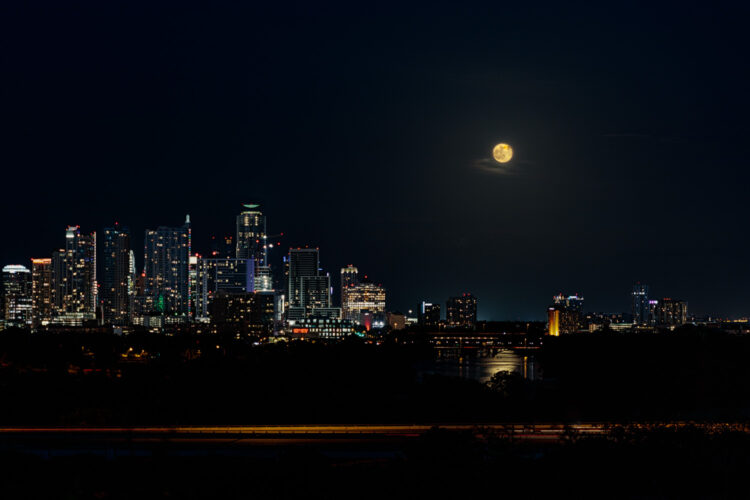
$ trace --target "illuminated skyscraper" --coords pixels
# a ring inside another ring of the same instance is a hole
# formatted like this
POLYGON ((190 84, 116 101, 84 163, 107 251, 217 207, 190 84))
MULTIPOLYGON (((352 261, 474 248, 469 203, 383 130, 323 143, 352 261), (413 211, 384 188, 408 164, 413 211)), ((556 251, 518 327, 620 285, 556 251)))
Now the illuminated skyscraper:
POLYGON ((258 204, 243 204, 244 210, 236 217, 236 248, 235 257, 239 259, 249 259, 253 261, 255 281, 254 288, 258 291, 272 291, 274 288, 271 268, 268 262, 268 237, 266 229, 266 218, 260 210, 258 204))
POLYGON ((106 324, 121 325, 127 324, 129 319, 131 268, 130 234, 128 229, 115 223, 115 227, 103 229, 103 269, 101 294, 103 311, 103 319, 106 324))
POLYGON ((477 298, 469 293, 465 293, 459 296, 449 298, 446 304, 446 320, 449 326, 465 328, 474 328, 477 318, 477 298))
POLYGON ((649 324, 649 301, 648 297, 649 289, 648 285, 645 285, 637 282, 633 287, 632 296, 632 305, 633 323, 637 325, 645 325, 649 324))
POLYGON ((96 247, 96 233, 82 234, 79 226, 69 226, 66 231, 66 241, 65 248, 54 252, 52 259, 52 273, 54 312, 53 321, 64 324, 79 325, 84 321, 94 319, 96 315, 96 309, 98 301, 96 247))
POLYGON ((48 258, 32 258, 32 327, 37 328, 50 322, 53 314, 53 298, 52 275, 52 259, 48 258))
POLYGON ((6 265, 2 270, 3 304, 4 317, 6 327, 30 327, 32 323, 32 282, 30 270, 22 265, 6 265))
POLYGON ((236 218, 236 253, 235 257, 239 259, 250 259, 254 261, 256 267, 266 265, 266 218, 259 209, 260 205, 256 204, 246 204, 242 206, 245 208, 236 218))
POLYGON ((347 289, 358 284, 358 269, 350 264, 340 270, 340 283, 341 303, 343 319, 347 319, 351 320, 350 314, 347 310, 347 289))
POLYGON ((191 311, 190 302, 192 295, 190 287, 189 266, 189 259, 191 248, 191 232, 189 216, 187 216, 185 224, 181 227, 159 227, 155 230, 146 230, 145 239, 145 295, 153 298, 156 312, 164 315, 167 322, 181 322, 188 321, 191 311))

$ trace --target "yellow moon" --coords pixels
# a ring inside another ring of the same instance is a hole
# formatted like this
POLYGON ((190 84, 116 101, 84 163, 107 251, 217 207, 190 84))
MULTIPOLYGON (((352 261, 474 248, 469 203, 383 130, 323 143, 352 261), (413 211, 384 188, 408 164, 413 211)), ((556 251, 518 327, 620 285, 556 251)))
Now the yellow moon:
POLYGON ((500 143, 495 146, 492 153, 495 160, 499 163, 506 163, 510 161, 513 155, 513 151, 510 145, 504 143, 500 143))

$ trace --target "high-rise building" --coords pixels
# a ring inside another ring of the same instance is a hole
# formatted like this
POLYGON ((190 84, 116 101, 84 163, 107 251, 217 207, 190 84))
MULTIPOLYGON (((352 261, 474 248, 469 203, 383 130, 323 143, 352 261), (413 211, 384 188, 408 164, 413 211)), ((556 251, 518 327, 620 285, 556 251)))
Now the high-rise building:
POLYGON ((319 250, 315 248, 290 248, 288 256, 288 285, 289 301, 288 315, 289 319, 298 319, 320 315, 328 317, 340 315, 338 308, 332 308, 331 303, 330 276, 321 272, 319 262, 319 250))
POLYGON ((426 327, 435 327, 439 326, 440 320, 440 305, 422 301, 419 311, 419 324, 426 327))
POLYGON ((361 325, 366 323, 365 318, 370 322, 385 322, 386 300, 386 289, 381 285, 368 282, 364 282, 351 285, 346 288, 345 301, 342 308, 344 319, 361 325))
POLYGON ((649 301, 648 297, 649 291, 649 286, 637 282, 633 287, 632 296, 632 307, 633 323, 636 325, 645 325, 649 324, 649 301))
POLYGON ((165 316, 168 322, 187 322, 191 314, 191 303, 192 295, 189 271, 189 259, 191 252, 191 229, 188 215, 185 224, 181 227, 169 227, 161 226, 154 230, 146 230, 145 239, 145 295, 153 298, 156 312, 165 316))
POLYGON ((226 293, 230 294, 243 293, 250 293, 254 291, 254 281, 253 262, 249 259, 221 258, 198 258, 197 265, 196 317, 205 320, 209 319, 210 305, 216 293, 226 293))
POLYGON ((253 261, 255 278, 254 289, 258 291, 274 291, 272 271, 268 261, 268 237, 266 229, 266 218, 261 211, 259 204, 243 204, 244 209, 236 218, 236 244, 235 257, 239 259, 248 259, 253 261))
POLYGON ((340 296, 343 318, 346 319, 350 319, 346 307, 347 299, 346 297, 347 289, 357 284, 358 284, 358 269, 350 264, 340 270, 340 296))
MULTIPOLYGON (((548 310, 548 318, 552 318, 554 314, 552 311, 557 311, 556 317, 557 332, 562 334, 573 333, 583 328, 584 324, 584 319, 583 308, 584 298, 577 295, 564 296, 563 294, 559 294, 553 297, 553 304, 548 310)), ((550 330, 552 327, 552 323, 550 319, 550 330)))
POLYGON ((53 322, 72 325, 79 325, 86 320, 91 320, 95 318, 98 303, 96 245, 96 233, 82 234, 79 226, 69 226, 66 231, 66 241, 65 248, 54 252, 52 258, 52 272, 54 315, 53 322))
POLYGON ((561 310, 553 306, 548 308, 548 335, 553 336, 560 336, 560 322, 561 310))
POLYGON ((128 229, 117 224, 113 227, 103 229, 103 253, 102 257, 103 265, 101 296, 102 301, 103 319, 106 324, 119 325, 128 324, 129 316, 131 286, 131 261, 130 234, 128 229))
POLYGON ((32 258, 32 265, 32 327, 36 328, 47 324, 51 321, 53 313, 52 261, 52 258, 32 258))
POLYGON ((449 298, 446 304, 446 320, 449 326, 464 328, 474 328, 477 318, 477 298, 469 293, 465 293, 459 296, 449 298))
POLYGON ((687 309, 688 305, 686 301, 669 298, 663 298, 656 304, 655 311, 655 324, 661 326, 677 326, 685 324, 687 321, 687 309))
POLYGON ((267 237, 266 228, 266 218, 260 210, 258 204, 243 204, 244 209, 236 218, 236 253, 235 257, 239 259, 250 259, 254 261, 256 267, 266 265, 266 241, 267 237))
POLYGON ((2 269, 3 307, 5 323, 6 327, 30 327, 32 323, 32 282, 30 270, 22 265, 6 265, 2 269))

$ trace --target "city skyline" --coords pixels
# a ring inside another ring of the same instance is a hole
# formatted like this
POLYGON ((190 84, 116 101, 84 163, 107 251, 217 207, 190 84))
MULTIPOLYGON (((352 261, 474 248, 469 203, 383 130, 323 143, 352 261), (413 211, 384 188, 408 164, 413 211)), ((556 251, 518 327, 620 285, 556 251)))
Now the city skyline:
MULTIPOLYGON (((205 236, 199 240, 206 243, 197 249, 192 243, 193 237, 191 217, 188 213, 183 226, 171 228, 167 226, 159 226, 157 230, 146 229, 144 231, 145 250, 147 255, 149 253, 149 244, 154 245, 153 238, 162 232, 161 238, 171 237, 172 233, 176 234, 175 237, 182 237, 186 246, 189 240, 192 247, 185 247, 185 262, 189 256, 194 256, 206 261, 228 259, 228 256, 212 259, 219 256, 216 253, 216 238, 220 240, 226 239, 229 256, 236 258, 236 256, 242 255, 250 260, 248 262, 254 262, 253 266, 248 266, 248 279, 253 282, 253 286, 247 288, 254 291, 272 291, 271 282, 274 279, 272 276, 259 287, 258 268, 270 270, 272 274, 284 266, 284 256, 278 254, 283 246, 278 242, 274 245, 258 245, 251 256, 246 250, 239 249, 248 244, 240 243, 243 229, 240 227, 240 219, 248 213, 248 209, 262 217, 262 231, 258 233, 259 241, 264 239, 268 234, 266 230, 266 219, 268 215, 265 208, 261 209, 261 204, 241 204, 242 212, 236 216, 237 222, 235 235, 226 234, 221 237, 214 232, 208 241, 205 236), (180 227, 186 228, 184 234, 179 235, 180 227), (276 255, 273 259, 270 255, 276 255)), ((103 313, 109 324, 112 318, 123 315, 124 295, 127 295, 127 291, 106 292, 107 279, 115 279, 106 270, 108 267, 117 267, 119 284, 121 289, 135 286, 135 275, 143 273, 145 276, 149 260, 144 258, 143 254, 132 250, 140 245, 133 245, 133 236, 128 226, 122 226, 118 221, 109 226, 101 228, 104 247, 96 253, 101 253, 101 262, 96 267, 94 274, 99 273, 102 279, 98 279, 97 306, 103 306, 103 313), (115 258, 107 259, 108 244, 122 254, 111 263, 108 263, 115 258), (114 238, 124 238, 128 243, 124 247, 119 247, 111 242, 112 234, 114 238), (112 304, 119 293, 119 314, 112 304), (123 255, 129 252, 130 257, 135 256, 135 263, 123 255), (129 268, 134 265, 134 269, 129 268)), ((634 324, 647 324, 644 319, 648 315, 640 309, 648 304, 641 304, 636 312, 636 303, 621 299, 629 295, 631 301, 635 301, 636 290, 640 290, 639 295, 644 295, 643 287, 645 287, 645 295, 648 296, 649 284, 641 284, 640 281, 634 281, 630 284, 631 290, 624 292, 620 298, 620 305, 608 310, 589 306, 587 300, 587 312, 593 313, 632 315, 634 324), (647 315, 637 319, 639 314, 647 315)), ((484 307, 491 311, 502 309, 502 307, 495 307, 484 300, 475 320, 483 321, 528 320, 528 321, 544 321, 550 319, 544 308, 539 306, 548 298, 546 297, 537 303, 536 315, 530 317, 496 317, 483 312, 484 307)), ((320 276, 326 280, 326 288, 330 289, 327 307, 333 307, 332 297, 336 296, 334 289, 341 289, 337 297, 336 307, 344 307, 344 289, 340 287, 344 271, 348 269, 354 270, 355 277, 358 269, 350 264, 341 266, 342 277, 330 276, 330 271, 320 276)), ((412 316, 419 316, 419 303, 432 300, 438 295, 431 292, 422 297, 414 297, 408 303, 402 305, 391 305, 390 292, 388 311, 406 313, 412 310, 412 316)), ((696 313, 691 303, 691 314, 696 317, 708 316, 716 318, 738 319, 748 317, 748 315, 739 314, 734 316, 718 314, 712 311, 706 312, 698 308, 700 312, 696 313)), ((454 285, 450 294, 444 297, 438 297, 437 304, 448 304, 454 297, 456 290, 463 290, 464 297, 468 293, 469 296, 476 295, 466 291, 466 288, 454 285)), ((2 265, 24 265, 31 272, 34 263, 40 259, 40 256, 27 258, 32 264, 22 263, 6 263, 2 265)), ((319 247, 312 247, 310 244, 299 247, 288 246, 288 250, 302 249, 303 251, 314 251, 318 255, 319 247)), ((205 303, 200 304, 200 299, 197 297, 191 302, 191 305, 203 310, 207 307, 205 303)), ((69 236, 71 232, 80 233, 80 225, 65 227, 69 236)), ((670 294, 659 292, 659 301, 662 299, 672 300, 670 294)), ((281 288, 276 288, 275 291, 282 291, 288 288, 286 283, 282 284, 281 288)), ((193 285, 190 286, 191 292, 202 293, 193 285)), ((329 266, 322 266, 318 256, 318 269, 329 268, 329 266)), ((191 313, 191 317, 199 317, 199 312, 191 313)), ((284 232, 274 236, 274 239, 284 236, 284 232)), ((441 314, 448 321, 447 310, 441 314)), ((90 231, 96 240, 97 230, 90 231)), ((189 291, 187 289, 183 292, 187 296, 189 291)), ((567 287, 558 287, 559 290, 567 287)), ((346 317, 345 311, 342 317, 346 317)), ((113 324, 119 324, 116 320, 113 324)), ((52 260, 54 262, 54 251, 52 260)), ((236 260, 230 257, 229 260, 236 260)), ((70 241, 70 236, 67 238, 70 241)), ((241 259, 236 259, 239 262, 241 259)))

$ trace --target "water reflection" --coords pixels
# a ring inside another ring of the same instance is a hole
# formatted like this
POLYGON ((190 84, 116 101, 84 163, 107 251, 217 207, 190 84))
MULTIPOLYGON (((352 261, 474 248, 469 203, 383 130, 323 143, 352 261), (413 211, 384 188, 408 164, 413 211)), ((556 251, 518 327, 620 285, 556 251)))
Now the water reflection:
POLYGON ((499 371, 509 371, 518 373, 525 379, 531 381, 541 379, 541 373, 537 361, 533 355, 520 354, 510 350, 501 350, 494 352, 481 352, 456 349, 439 349, 434 360, 420 364, 417 368, 417 375, 420 380, 426 375, 434 374, 452 377, 461 377, 475 380, 484 383, 499 371))

